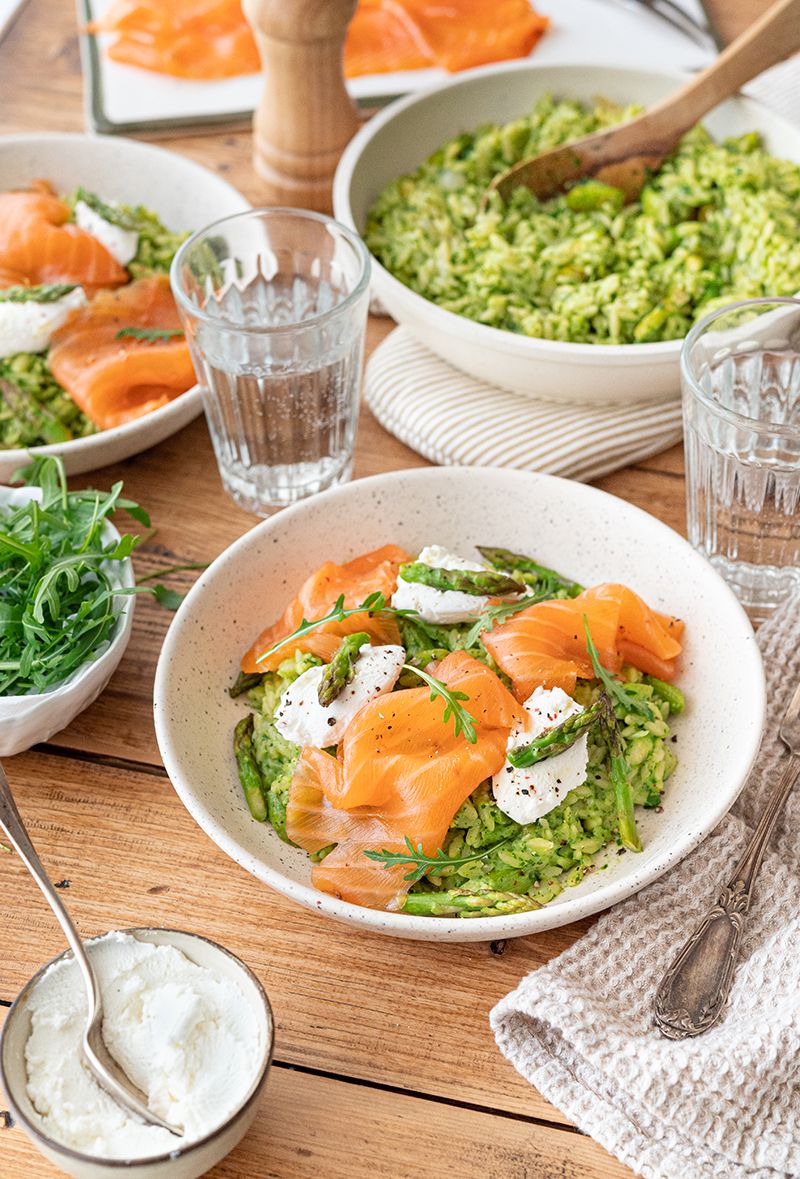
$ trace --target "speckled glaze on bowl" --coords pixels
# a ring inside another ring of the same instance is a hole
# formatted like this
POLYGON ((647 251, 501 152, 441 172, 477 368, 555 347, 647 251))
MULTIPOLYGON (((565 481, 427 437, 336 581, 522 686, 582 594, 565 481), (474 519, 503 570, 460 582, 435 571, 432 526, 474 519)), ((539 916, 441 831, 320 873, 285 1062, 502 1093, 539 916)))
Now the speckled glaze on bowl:
POLYGON ((274 1050, 274 1021, 269 1000, 259 980, 241 960, 223 947, 197 934, 164 928, 145 927, 122 930, 141 941, 174 946, 197 965, 217 971, 239 986, 255 1015, 261 1036, 259 1067, 245 1098, 225 1122, 203 1138, 183 1146, 177 1137, 175 1149, 168 1154, 142 1159, 107 1159, 75 1151, 56 1142, 43 1132, 41 1122, 26 1092, 27 1078, 24 1050, 30 1032, 31 1018, 26 999, 31 989, 51 963, 47 963, 24 987, 9 1011, 0 1038, 0 1078, 12 1112, 29 1138, 52 1164, 76 1179, 197 1179, 227 1155, 240 1141, 250 1126, 265 1088, 274 1050))
MULTIPOLYGON (((544 65, 524 59, 462 72, 436 87, 392 103, 366 123, 347 146, 338 165, 333 188, 334 213, 339 221, 363 234, 369 208, 389 182, 414 170, 448 139, 489 122, 505 123, 530 112, 538 98, 550 91, 558 99, 570 97, 591 104, 598 95, 623 105, 634 102, 648 106, 676 89, 687 80, 680 74, 592 64, 544 65)), ((663 400, 680 396, 679 340, 629 345, 598 345, 537 339, 478 323, 440 307, 405 286, 373 258, 372 289, 389 314, 436 354, 470 376, 525 395, 566 404, 604 404, 663 400)), ((717 140, 757 130, 773 154, 800 162, 800 130, 753 100, 738 96, 720 105, 702 121, 717 140)))
POLYGON ((545 475, 499 469, 450 467, 401 471, 360 480, 288 508, 244 535, 212 564, 188 595, 172 623, 159 659, 155 687, 156 732, 164 763, 177 792, 198 823, 223 850, 260 880, 309 908, 357 927, 412 939, 467 942, 526 935, 573 921, 628 897, 686 855, 712 829, 738 795, 757 750, 764 717, 764 678, 754 633, 740 605, 721 578, 678 534, 636 507, 594 488, 545 475), (232 732, 247 705, 227 695, 242 656, 261 630, 280 616, 305 578, 327 558, 341 563, 391 541, 413 553, 434 542, 475 559, 475 544, 498 545, 526 553, 589 586, 604 581, 625 582, 655 608, 686 619, 686 640, 678 682, 689 700, 686 712, 675 721, 679 765, 668 784, 663 813, 639 812, 643 853, 610 856, 610 862, 536 912, 471 920, 427 918, 361 908, 312 889, 308 856, 281 842, 270 826, 251 819, 240 789, 232 749, 232 732))
MULTIPOLYGON (((222 217, 249 209, 249 202, 221 176, 183 156, 160 147, 122 137, 93 136, 70 133, 35 133, 0 136, 0 191, 27 187, 33 179, 48 179, 59 194, 71 194, 80 184, 102 198, 154 210, 169 229, 194 231, 222 217)), ((197 417, 203 409, 200 387, 196 386, 164 406, 143 417, 86 437, 32 449, 36 455, 60 455, 70 476, 118 462, 159 443, 197 417)), ((0 450, 0 483, 9 483, 15 471, 29 461, 29 450, 0 450)))

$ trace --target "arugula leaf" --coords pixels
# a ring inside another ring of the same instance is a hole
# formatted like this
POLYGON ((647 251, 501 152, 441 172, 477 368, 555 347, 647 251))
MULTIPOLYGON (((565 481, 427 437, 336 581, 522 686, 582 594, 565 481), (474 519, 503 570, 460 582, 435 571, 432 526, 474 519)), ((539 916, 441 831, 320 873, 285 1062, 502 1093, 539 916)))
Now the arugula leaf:
POLYGON ((514 602, 503 602, 487 606, 485 610, 475 617, 476 621, 465 636, 464 644, 466 648, 473 646, 478 640, 483 631, 490 632, 495 624, 501 624, 513 615, 542 600, 542 596, 538 595, 527 595, 514 602))
POLYGON ((344 609, 345 594, 339 595, 331 611, 326 615, 314 621, 307 620, 303 617, 298 627, 289 635, 274 645, 261 655, 257 657, 256 662, 261 662, 279 649, 313 631, 325 622, 334 620, 342 622, 345 618, 364 612, 375 613, 387 610, 393 613, 408 613, 392 610, 386 604, 386 599, 383 594, 376 592, 371 594, 356 608, 344 609))
POLYGON ((411 871, 402 878, 412 883, 421 880, 431 867, 454 867, 480 860, 485 858, 497 849, 517 838, 518 832, 514 833, 488 847, 476 851, 472 854, 460 857, 446 857, 442 849, 438 849, 435 857, 424 855, 421 842, 415 851, 411 838, 404 836, 408 852, 392 852, 385 849, 381 851, 364 850, 363 854, 371 860, 382 863, 385 868, 395 865, 404 864, 414 865, 411 871))
POLYGON ((184 337, 184 331, 177 329, 140 328, 132 326, 120 329, 116 334, 114 338, 116 340, 127 337, 141 340, 149 342, 165 341, 174 337, 184 337))
POLYGON ((613 680, 606 670, 600 663, 598 653, 590 634, 587 617, 584 613, 583 620, 587 646, 587 651, 590 657, 596 677, 600 679, 612 700, 624 707, 627 713, 634 712, 645 717, 649 721, 655 721, 655 715, 651 707, 643 700, 633 693, 627 690, 624 684, 617 680, 613 680))
POLYGON ((477 734, 474 726, 475 718, 461 705, 460 701, 470 700, 468 695, 455 689, 451 689, 441 681, 435 678, 419 667, 412 664, 406 663, 402 667, 412 671, 424 681, 431 689, 430 701, 440 697, 445 700, 446 706, 443 716, 443 722, 447 723, 452 715, 454 720, 455 736, 463 732, 467 741, 473 744, 477 742, 477 734))
POLYGON ((32 501, 20 507, 0 507, 0 696, 24 694, 43 690, 59 682, 93 655, 101 644, 113 636, 119 615, 118 597, 134 591, 114 585, 109 574, 114 564, 127 559, 138 540, 129 534, 107 543, 101 534, 107 518, 121 505, 139 518, 147 517, 133 502, 120 500, 121 482, 109 492, 68 492, 62 460, 50 457, 35 460, 20 472, 28 485, 42 488, 42 502, 32 501))
POLYGON ((155 597, 159 604, 169 610, 176 611, 182 603, 186 595, 167 588, 160 583, 151 589, 155 597))

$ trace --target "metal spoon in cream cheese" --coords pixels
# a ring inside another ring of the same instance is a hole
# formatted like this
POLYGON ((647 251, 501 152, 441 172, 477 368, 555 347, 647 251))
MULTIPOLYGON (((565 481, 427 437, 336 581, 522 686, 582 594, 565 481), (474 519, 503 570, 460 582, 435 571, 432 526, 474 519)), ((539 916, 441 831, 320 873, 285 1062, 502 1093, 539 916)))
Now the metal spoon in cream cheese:
POLYGON ((168 1123, 148 1108, 146 1095, 133 1084, 108 1050, 102 1038, 102 999, 96 975, 82 944, 80 937, 61 899, 55 890, 30 840, 13 798, 4 770, 0 764, 0 826, 36 881, 60 923, 83 975, 88 1001, 88 1018, 83 1040, 83 1050, 87 1065, 102 1088, 118 1103, 146 1123, 164 1128, 177 1137, 183 1137, 183 1128, 168 1123))

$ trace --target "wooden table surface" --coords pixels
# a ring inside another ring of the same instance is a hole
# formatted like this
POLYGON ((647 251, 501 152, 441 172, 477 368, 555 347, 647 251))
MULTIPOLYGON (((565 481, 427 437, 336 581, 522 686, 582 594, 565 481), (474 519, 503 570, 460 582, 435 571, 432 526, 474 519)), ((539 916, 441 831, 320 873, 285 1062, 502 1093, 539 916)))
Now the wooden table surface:
MULTIPOLYGON (((157 655, 172 616, 149 599, 139 599, 129 648, 102 698, 51 741, 4 763, 19 807, 52 880, 64 883, 64 896, 82 937, 136 925, 171 926, 201 933, 228 946, 257 973, 272 1000, 277 1026, 276 1054, 265 1100, 245 1141, 209 1174, 213 1179, 375 1179, 432 1179, 453 1171, 464 1179, 619 1178, 632 1173, 565 1120, 499 1055, 488 1025, 488 1010, 527 973, 571 945, 591 921, 499 944, 433 945, 356 932, 307 912, 255 880, 214 845, 181 805, 161 763, 153 729, 152 694, 157 655)), ((157 532, 135 552, 136 574, 214 558, 255 523, 221 489, 203 417, 159 446, 113 467, 72 480, 72 485, 108 487, 122 478, 127 496, 146 506, 157 532)), ((0 46, 0 133, 83 129, 78 41, 72 0, 30 0, 0 46)), ((30 975, 64 948, 63 937, 34 883, 17 857, 0 854, 0 1012, 5 1011, 30 975)), ((686 532, 682 449, 678 447, 598 481, 597 486, 641 506, 680 532, 686 532)), ((166 145, 220 172, 255 204, 261 203, 248 132, 171 138, 166 145)), ((429 464, 386 432, 364 408, 360 424, 354 477, 429 464)), ((3 1111, 0 1092, 0 1176, 4 1179, 47 1179, 58 1174, 3 1111)), ((765 6, 764 0, 716 0, 717 24, 729 38, 765 6)), ((376 318, 369 325, 368 350, 372 350, 394 325, 376 318)), ((194 575, 175 574, 168 584, 186 589, 194 575)))

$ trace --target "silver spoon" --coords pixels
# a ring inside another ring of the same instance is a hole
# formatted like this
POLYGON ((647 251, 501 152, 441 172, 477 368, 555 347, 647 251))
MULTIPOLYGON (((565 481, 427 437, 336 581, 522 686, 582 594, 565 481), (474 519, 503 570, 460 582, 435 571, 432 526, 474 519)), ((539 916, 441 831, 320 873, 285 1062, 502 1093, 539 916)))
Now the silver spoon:
POLYGON ((146 1095, 134 1085, 108 1050, 102 1038, 102 1023, 103 1015, 102 998, 96 974, 86 953, 79 935, 62 901, 51 882, 30 840, 13 798, 3 767, 0 764, 0 825, 39 886, 61 925, 83 975, 88 1001, 88 1016, 82 1044, 85 1060, 91 1072, 102 1088, 120 1105, 146 1123, 164 1128, 178 1137, 183 1137, 183 1129, 168 1123, 148 1108, 146 1095))
POLYGON ((655 1024, 666 1037, 677 1040, 703 1034, 720 1020, 733 981, 746 916, 750 905, 754 884, 770 834, 800 772, 800 685, 798 685, 780 725, 779 736, 789 750, 790 757, 764 808, 759 822, 729 881, 720 891, 716 903, 701 921, 661 980, 654 999, 655 1024))

